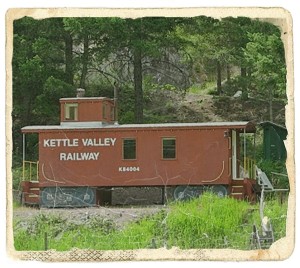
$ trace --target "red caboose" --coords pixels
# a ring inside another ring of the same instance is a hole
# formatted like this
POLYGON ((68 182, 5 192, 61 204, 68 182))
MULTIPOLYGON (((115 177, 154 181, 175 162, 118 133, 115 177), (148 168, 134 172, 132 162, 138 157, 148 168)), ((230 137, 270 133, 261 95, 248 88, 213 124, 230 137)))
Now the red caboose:
POLYGON ((78 97, 60 99, 61 111, 61 124, 56 126, 27 126, 22 129, 24 145, 26 141, 25 136, 31 133, 38 133, 39 139, 39 158, 37 162, 26 161, 25 157, 26 153, 24 148, 23 179, 23 199, 25 203, 35 203, 48 207, 83 206, 101 204, 105 201, 109 201, 109 190, 115 187, 150 186, 173 188, 175 199, 180 199, 198 195, 204 190, 208 188, 222 196, 229 195, 239 198, 253 198, 254 194, 253 187, 255 183, 254 161, 247 159, 247 143, 245 137, 247 133, 255 133, 255 125, 251 122, 182 123, 156 124, 135 124, 119 125, 116 121, 115 103, 113 99, 103 98, 78 97), (35 180, 31 177, 35 172, 37 176, 35 180))

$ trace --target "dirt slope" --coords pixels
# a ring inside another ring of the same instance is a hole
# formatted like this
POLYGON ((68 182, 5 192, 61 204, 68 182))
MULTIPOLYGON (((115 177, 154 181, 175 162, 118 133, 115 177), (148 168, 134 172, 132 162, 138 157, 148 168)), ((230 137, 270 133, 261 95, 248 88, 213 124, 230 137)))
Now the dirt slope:
MULTIPOLYGON (((252 98, 245 100, 231 96, 218 96, 200 93, 193 93, 187 92, 185 95, 174 92, 164 92, 166 93, 161 93, 153 99, 152 108, 150 106, 150 110, 166 117, 166 122, 207 122, 230 121, 248 121, 252 120, 258 123, 264 121, 270 121, 269 104, 267 100, 252 98), (163 107, 162 103, 166 104, 163 107)), ((278 124, 285 125, 285 103, 280 100, 275 100, 273 103, 273 121, 278 124)))

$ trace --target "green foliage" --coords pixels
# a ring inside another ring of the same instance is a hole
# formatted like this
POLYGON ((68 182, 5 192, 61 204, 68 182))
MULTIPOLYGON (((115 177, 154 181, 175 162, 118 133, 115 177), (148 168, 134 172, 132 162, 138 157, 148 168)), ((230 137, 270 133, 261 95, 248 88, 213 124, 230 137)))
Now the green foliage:
POLYGON ((144 112, 144 123, 149 124, 160 123, 164 123, 173 122, 173 117, 169 115, 159 114, 153 114, 152 112, 148 112, 146 109, 144 112))
POLYGON ((95 77, 89 82, 89 86, 86 90, 85 95, 87 97, 98 97, 104 96, 109 98, 113 98, 114 96, 114 90, 113 85, 106 80, 106 79, 99 77, 95 77))
POLYGON ((49 246, 52 248, 56 248, 59 250, 68 250, 70 247, 87 248, 93 247, 93 243, 100 237, 106 237, 115 231, 115 226, 113 222, 99 217, 95 217, 87 218, 84 224, 80 224, 73 222, 54 214, 43 214, 41 213, 36 216, 24 226, 22 222, 14 222, 15 238, 14 245, 17 250, 32 250, 30 249, 40 250, 44 250, 44 239, 46 234, 49 241, 49 246))
POLYGON ((51 76, 45 82, 44 86, 43 93, 36 98, 36 102, 35 106, 34 113, 38 118, 39 122, 46 124, 52 124, 59 123, 60 117, 59 119, 60 109, 59 99, 62 97, 72 97, 76 94, 73 86, 51 76))
POLYGON ((134 96, 134 91, 132 87, 130 85, 126 84, 120 89, 118 99, 118 120, 120 124, 125 124, 134 123, 134 105, 135 101, 134 96))
POLYGON ((200 199, 196 199, 186 203, 177 203, 172 209, 167 220, 168 224, 169 244, 177 246, 181 248, 224 248, 222 247, 236 248, 237 245, 243 249, 247 247, 247 233, 242 232, 243 226, 249 219, 249 203, 238 201, 234 199, 230 198, 221 199, 210 193, 205 193, 200 199))
POLYGON ((289 180, 287 176, 287 172, 286 165, 285 161, 276 161, 266 160, 263 160, 259 161, 258 165, 266 174, 271 181, 275 189, 289 189, 289 180), (278 173, 278 174, 274 174, 274 173, 278 173), (277 175, 279 174, 283 174, 281 175, 277 175))
POLYGON ((231 96, 232 96, 238 91, 246 92, 246 94, 249 94, 245 90, 247 87, 249 82, 247 77, 237 76, 235 77, 229 81, 226 82, 223 86, 223 90, 226 95, 231 96))
POLYGON ((271 98, 274 96, 281 96, 285 93, 286 89, 286 72, 285 63, 284 48, 282 42, 280 38, 280 34, 275 34, 267 35, 263 33, 254 33, 249 35, 249 40, 244 51, 246 61, 247 61, 251 70, 251 76, 253 85, 256 90, 255 92, 264 96, 271 98))
MULTIPOLYGON (((113 96, 113 86, 116 82, 120 89, 118 114, 120 123, 135 123, 137 110, 141 113, 145 113, 144 122, 149 123, 172 122, 180 119, 174 117, 174 110, 179 109, 171 102, 160 102, 154 110, 151 106, 153 93, 162 92, 184 92, 189 88, 190 92, 215 95, 220 93, 232 96, 237 90, 242 90, 244 100, 249 96, 270 99, 276 98, 285 99, 285 79, 286 69, 283 46, 278 28, 269 23, 243 17, 218 19, 202 16, 193 18, 149 17, 135 19, 107 18, 55 18, 39 20, 26 17, 14 21, 13 80, 13 136, 14 160, 18 165, 21 161, 22 136, 19 129, 26 125, 59 124, 59 97, 75 97, 75 88, 82 85, 86 87, 86 96, 113 96), (221 74, 218 78, 223 90, 215 86, 217 66, 221 74), (224 74, 228 67, 234 70, 226 83, 223 82, 228 77, 224 74), (236 69, 243 69, 244 73, 240 75, 236 69)), ((33 158, 37 155, 28 151, 33 158)), ((187 116, 183 119, 187 120, 192 116, 187 116)), ((28 150, 35 144, 30 144, 28 150)))
POLYGON ((207 94, 212 95, 216 93, 216 91, 215 82, 211 81, 207 81, 200 84, 195 84, 188 88, 187 91, 188 92, 196 94, 207 94))
MULTIPOLYGON (((230 198, 220 198, 208 191, 199 198, 188 201, 171 204, 158 213, 130 223, 122 229, 118 229, 112 221, 97 217, 86 218, 83 223, 76 223, 58 216, 41 214, 35 217, 28 223, 14 222, 14 241, 16 250, 43 250, 45 233, 47 233, 49 244, 49 248, 59 250, 68 250, 74 247, 79 248, 105 250, 149 248, 171 247, 176 246, 184 249, 195 248, 230 248, 246 250, 250 248, 249 240, 251 235, 253 223, 260 229, 259 204, 252 205, 244 201, 240 201, 230 198)), ((274 229, 276 240, 286 235, 285 231, 287 203, 281 203, 274 199, 268 199, 265 206, 264 215, 270 218, 274 229)))
POLYGON ((119 123, 122 124, 130 124, 134 123, 135 119, 135 116, 133 111, 126 111, 128 112, 124 112, 121 117, 120 115, 119 118, 119 123))
POLYGON ((195 94, 201 92, 201 86, 196 84, 194 85, 193 85, 187 89, 187 92, 194 93, 195 94))
MULTIPOLYGON (((266 196, 266 200, 264 210, 264 216, 266 216, 270 219, 274 233, 274 239, 277 240, 285 236, 286 234, 286 225, 287 215, 288 203, 286 202, 282 203, 278 198, 268 199, 267 200, 268 196, 266 196)), ((259 220, 256 220, 257 224, 259 223, 259 220)))
POLYGON ((20 184, 22 180, 23 174, 23 169, 21 165, 20 167, 16 167, 12 169, 12 184, 13 182, 12 188, 15 190, 19 190, 20 188, 20 184))
POLYGON ((264 171, 273 184, 274 188, 279 189, 289 189, 289 178, 283 175, 287 175, 287 172, 286 163, 287 162, 278 160, 279 161, 270 160, 266 160, 264 156, 264 150, 262 137, 264 131, 260 130, 257 136, 255 152, 254 152, 252 148, 252 153, 255 153, 256 159, 256 164, 260 169, 264 171), (274 173, 279 173, 277 174, 272 174, 274 173), (279 174, 284 174, 282 175, 277 175, 279 174))

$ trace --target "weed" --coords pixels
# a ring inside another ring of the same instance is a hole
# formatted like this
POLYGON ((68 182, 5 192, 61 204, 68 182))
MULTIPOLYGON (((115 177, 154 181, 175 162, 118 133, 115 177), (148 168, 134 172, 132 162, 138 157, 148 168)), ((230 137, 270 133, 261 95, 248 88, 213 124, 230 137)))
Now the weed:
MULTIPOLYGON (((175 202, 154 215, 143 218, 129 224, 123 229, 117 229, 113 222, 99 217, 93 217, 77 224, 71 222, 56 215, 49 215, 41 214, 32 219, 28 224, 14 220, 14 230, 15 246, 16 250, 44 250, 44 234, 47 233, 49 242, 48 248, 59 250, 68 250, 74 247, 85 249, 108 250, 170 247, 175 246, 183 249, 198 248, 230 248, 246 250, 250 248, 249 242, 252 230, 253 224, 260 226, 259 204, 252 205, 247 202, 228 198, 220 198, 208 191, 200 197, 186 202, 175 202)), ((285 231, 287 204, 282 204, 276 200, 266 200, 264 215, 269 217, 272 223, 276 240, 286 235, 285 231)))

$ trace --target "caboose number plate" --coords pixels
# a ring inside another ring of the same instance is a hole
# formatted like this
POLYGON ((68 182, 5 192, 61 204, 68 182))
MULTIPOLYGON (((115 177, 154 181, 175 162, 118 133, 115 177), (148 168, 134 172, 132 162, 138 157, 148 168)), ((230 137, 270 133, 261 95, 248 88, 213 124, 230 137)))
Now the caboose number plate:
POLYGON ((132 167, 128 167, 122 166, 124 167, 119 167, 119 172, 138 172, 140 171, 140 167, 134 167, 130 166, 132 167))

